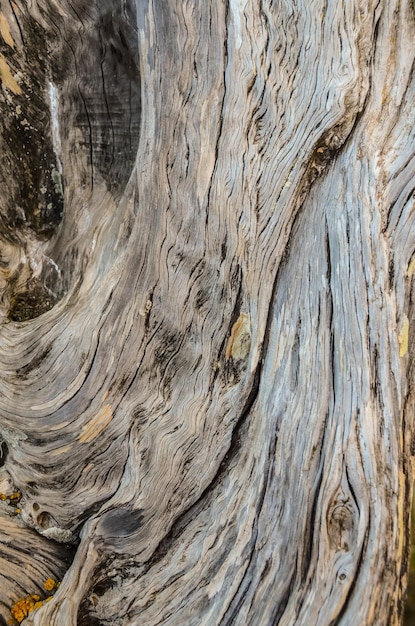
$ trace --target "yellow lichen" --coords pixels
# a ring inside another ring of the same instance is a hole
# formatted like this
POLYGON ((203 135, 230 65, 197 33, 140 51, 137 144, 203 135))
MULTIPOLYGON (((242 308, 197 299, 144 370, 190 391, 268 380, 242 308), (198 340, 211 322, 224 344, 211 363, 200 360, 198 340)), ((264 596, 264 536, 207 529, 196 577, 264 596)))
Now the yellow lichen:
POLYGON ((40 602, 40 596, 36 594, 30 594, 26 598, 22 598, 16 601, 11 609, 11 614, 14 619, 19 623, 23 621, 28 614, 30 612, 42 605, 42 602, 40 602))
POLYGON ((21 492, 18 491, 11 494, 8 494, 0 493, 0 500, 2 501, 6 501, 10 504, 16 506, 18 502, 21 498, 21 492))
POLYGON ((52 578, 48 578, 45 582, 44 584, 44 588, 46 591, 50 591, 53 590, 56 584, 56 583, 52 578))
POLYGON ((5 502, 13 509, 14 509, 13 513, 17 514, 21 513, 21 509, 19 508, 14 508, 17 507, 22 495, 20 491, 16 491, 15 493, 9 494, 0 493, 0 501, 4 501, 5 502))
MULTIPOLYGON (((11 625, 22 622, 27 617, 28 613, 41 607, 46 602, 50 601, 53 597, 53 595, 48 596, 45 600, 41 600, 39 594, 31 594, 23 598, 21 598, 15 602, 10 611, 13 619, 8 622, 11 625)), ((44 584, 44 589, 49 592, 54 591, 59 587, 60 583, 57 583, 53 578, 48 578, 44 584)))

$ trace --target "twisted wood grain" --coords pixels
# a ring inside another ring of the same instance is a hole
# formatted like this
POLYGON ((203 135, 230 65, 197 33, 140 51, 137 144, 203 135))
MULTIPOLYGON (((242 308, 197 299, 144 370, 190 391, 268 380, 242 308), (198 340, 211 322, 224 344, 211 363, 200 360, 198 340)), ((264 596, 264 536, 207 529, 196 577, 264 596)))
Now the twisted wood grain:
MULTIPOLYGON (((65 543, 75 554, 54 599, 28 616, 25 624, 268 625, 398 624, 406 582, 410 496, 412 482, 414 206, 414 13, 412 3, 395 0, 337 2, 307 1, 134 2, 130 0, 4 2, 0 2, 2 142, 5 164, 1 176, 1 219, 0 434, 7 447, 2 473, 22 495, 19 532, 28 531, 46 574, 65 543), (30 178, 29 192, 21 191, 24 175, 30 178)), ((5 597, 12 599, 15 587, 32 594, 32 581, 4 568, 5 597)), ((2 617, 9 619, 7 602, 1 599, 2 617)), ((19 552, 19 533, 9 530, 19 552)))

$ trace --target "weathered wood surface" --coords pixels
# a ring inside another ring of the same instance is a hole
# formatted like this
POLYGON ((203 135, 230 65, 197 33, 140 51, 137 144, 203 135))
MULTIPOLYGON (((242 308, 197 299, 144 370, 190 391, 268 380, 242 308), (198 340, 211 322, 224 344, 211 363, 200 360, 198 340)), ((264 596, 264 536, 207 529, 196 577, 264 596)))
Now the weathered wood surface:
POLYGON ((28 533, 31 556, 38 554, 38 576, 59 576, 67 558, 58 541, 73 545, 73 559, 53 600, 28 616, 25 625, 264 625, 399 624, 406 581, 413 442, 414 227, 415 17, 412 0, 306 0, 104 1, 66 0, 0 1, 0 104, 2 113, 0 196, 1 242, 0 431, 6 456, 0 475, 23 494, 19 513, 1 533, 2 580, 0 608, 5 621, 12 601, 36 590, 26 575, 30 557, 21 550, 22 533, 28 533), (12 545, 19 554, 21 569, 4 562, 12 545))

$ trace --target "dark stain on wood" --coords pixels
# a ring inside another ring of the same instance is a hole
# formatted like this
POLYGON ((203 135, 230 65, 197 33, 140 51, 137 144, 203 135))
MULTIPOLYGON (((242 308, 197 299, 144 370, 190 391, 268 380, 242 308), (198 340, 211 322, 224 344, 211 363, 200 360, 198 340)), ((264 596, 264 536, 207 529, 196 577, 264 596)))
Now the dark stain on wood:
POLYGON ((143 513, 139 510, 129 510, 122 508, 105 512, 101 517, 97 531, 97 536, 103 536, 108 539, 115 538, 127 537, 134 534, 139 530, 143 520, 143 513))
POLYGON ((8 113, 2 118, 2 166, 0 170, 0 186, 3 196, 1 215, 2 233, 15 240, 16 231, 29 227, 40 239, 48 239, 55 233, 63 215, 63 181, 51 137, 50 113, 45 94, 47 81, 47 51, 46 42, 39 27, 34 20, 27 18, 25 57, 17 54, 15 50, 8 48, 3 51, 4 57, 12 69, 23 77, 20 85, 21 93, 14 94, 11 103, 7 98, 7 89, 5 94, 0 91, 0 104, 8 113))
POLYGON ((27 375, 38 367, 43 360, 49 355, 52 349, 52 344, 47 344, 41 353, 25 365, 20 368, 16 371, 16 377, 22 379, 26 379, 27 375))

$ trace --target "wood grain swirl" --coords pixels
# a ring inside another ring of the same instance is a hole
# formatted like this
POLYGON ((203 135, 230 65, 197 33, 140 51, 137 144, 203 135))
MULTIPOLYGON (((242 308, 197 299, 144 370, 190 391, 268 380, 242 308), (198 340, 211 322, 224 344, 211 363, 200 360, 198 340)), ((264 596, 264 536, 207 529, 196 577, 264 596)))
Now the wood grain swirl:
POLYGON ((414 8, 411 0, 296 0, 207 0, 201 3, 145 0, 33 0, 0 1, 0 155, 0 472, 7 489, 22 492, 18 513, 0 515, 0 615, 5 622, 16 599, 36 592, 47 578, 63 579, 52 600, 31 612, 23 622, 29 626, 150 626, 398 624, 402 616, 408 561, 409 517, 413 471, 414 360, 415 156, 414 8))

